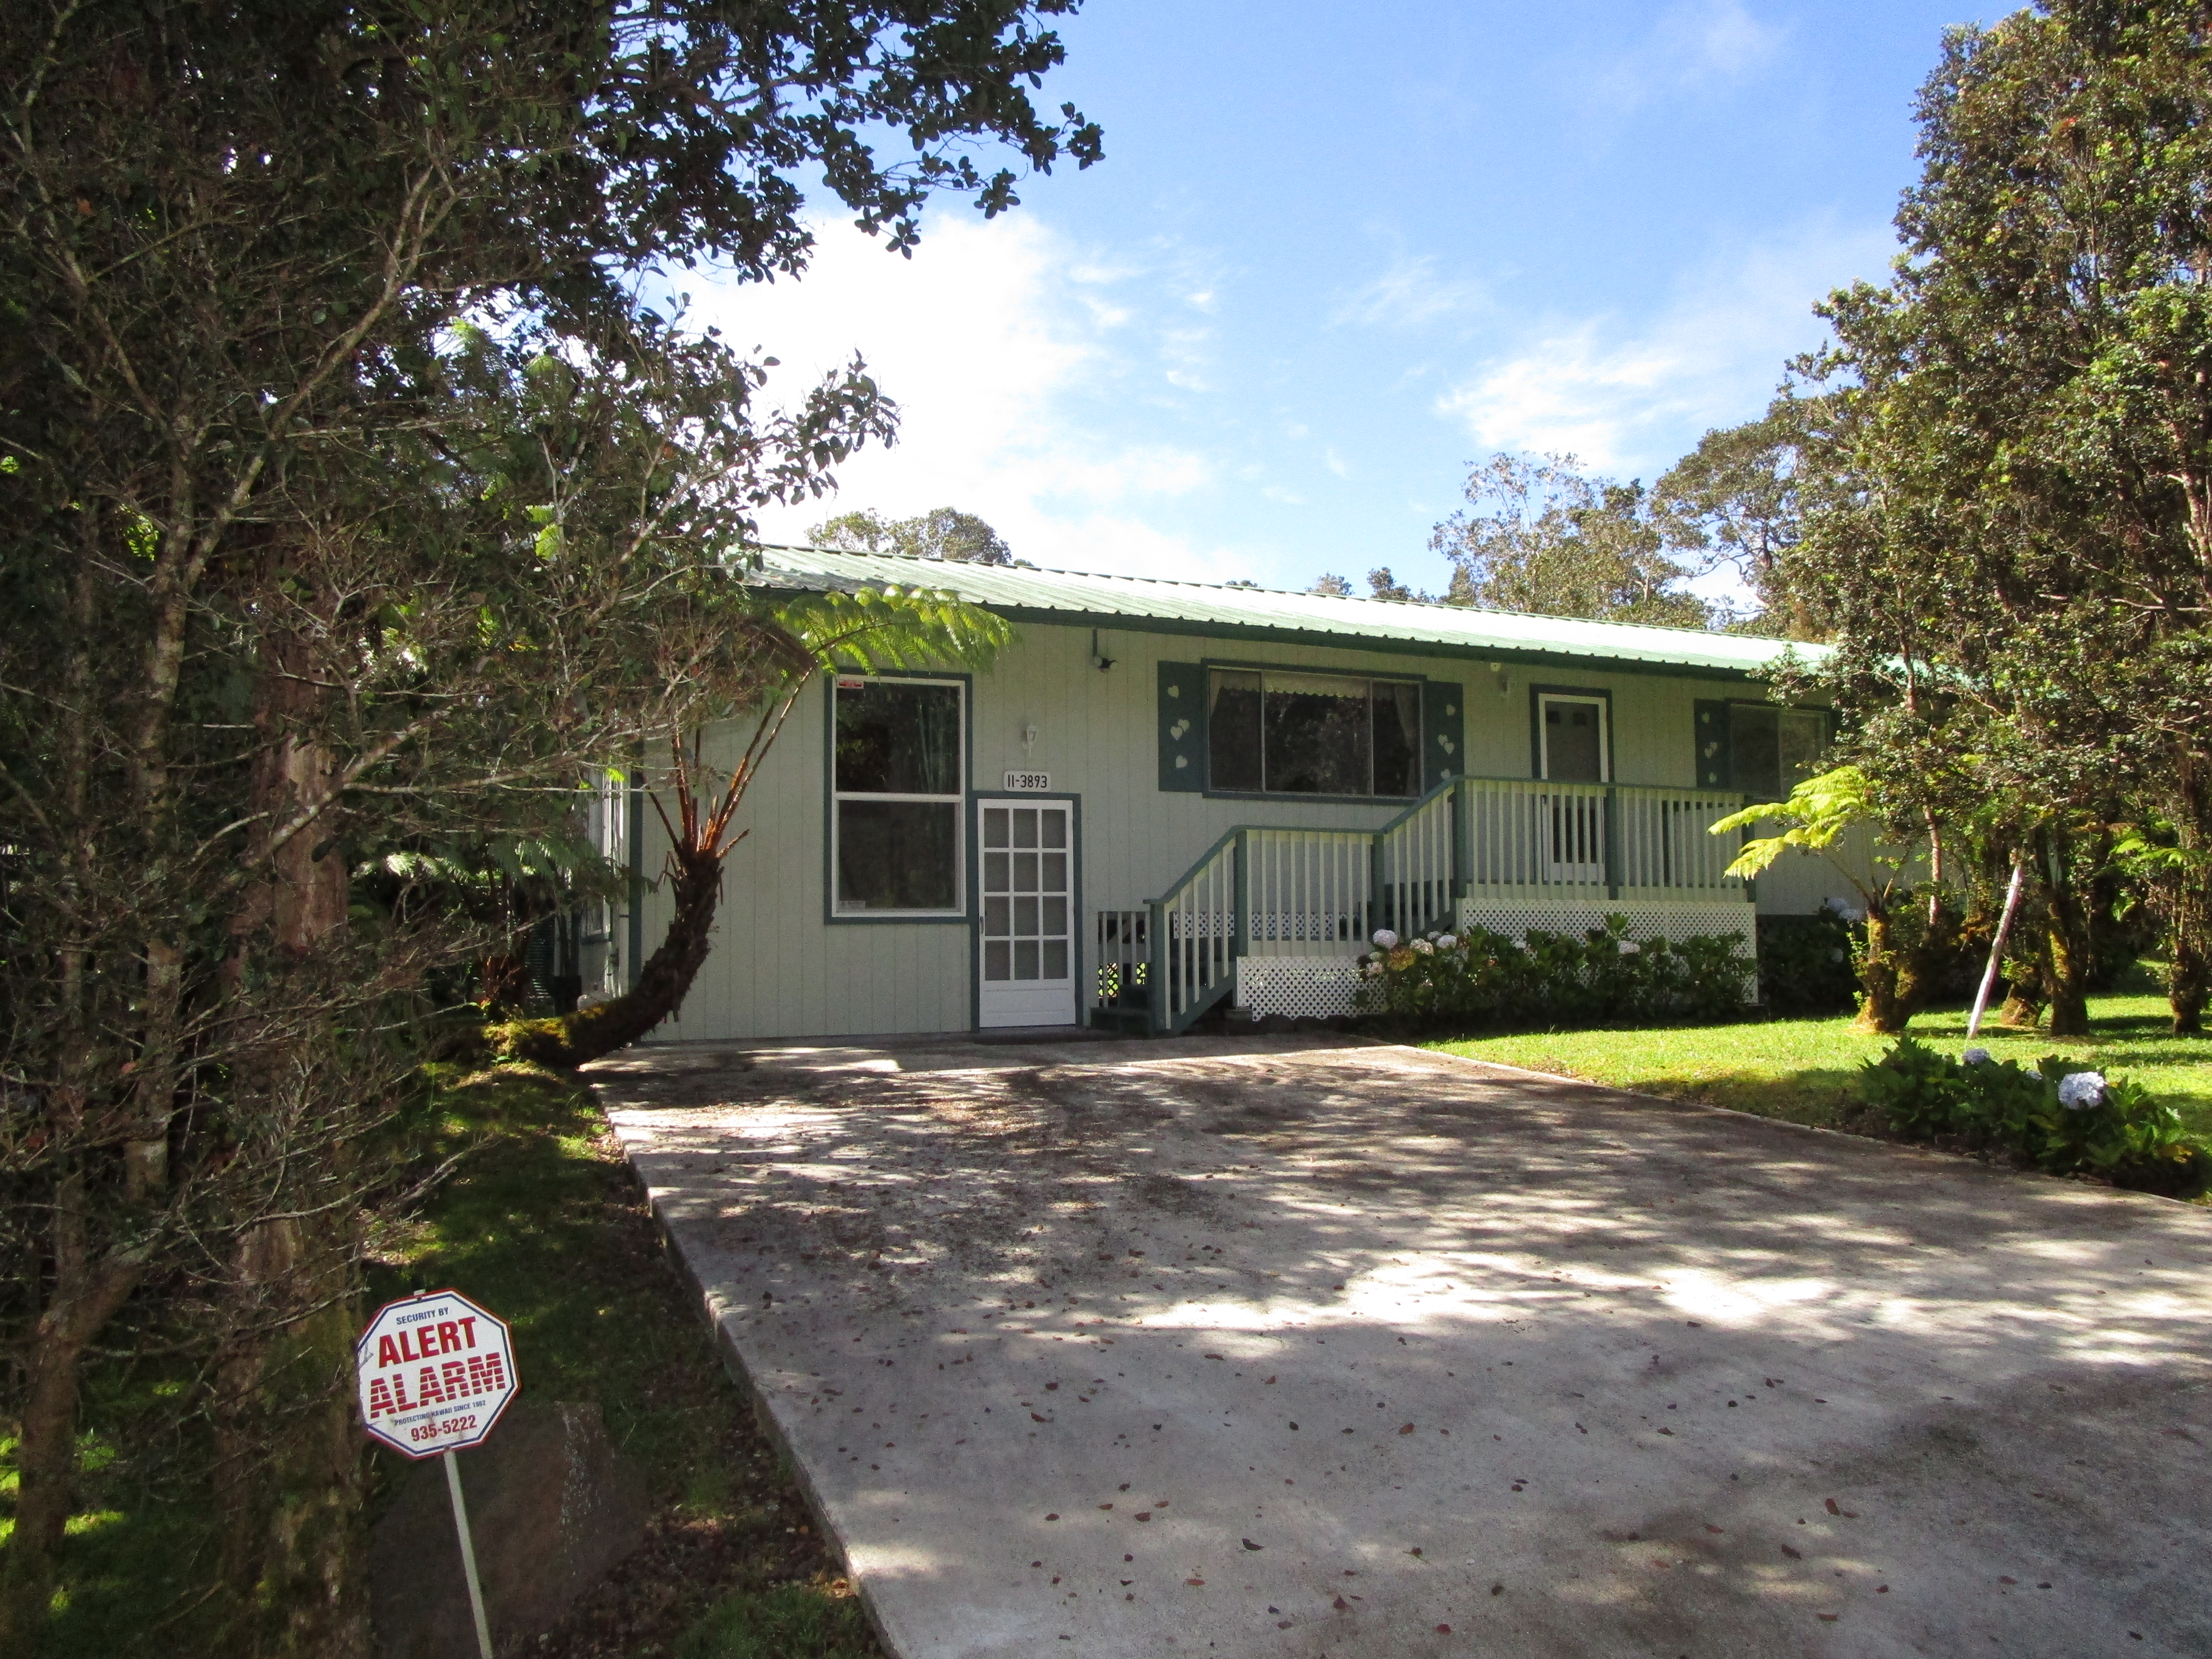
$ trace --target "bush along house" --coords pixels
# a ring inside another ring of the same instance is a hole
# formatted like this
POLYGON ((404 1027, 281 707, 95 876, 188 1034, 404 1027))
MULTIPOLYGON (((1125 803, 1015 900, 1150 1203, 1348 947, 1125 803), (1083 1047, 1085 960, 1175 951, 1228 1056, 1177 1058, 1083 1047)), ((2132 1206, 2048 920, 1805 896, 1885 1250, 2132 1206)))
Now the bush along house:
MULTIPOLYGON (((1820 861, 1792 854, 1753 885, 1723 874, 1741 841, 1706 830, 1747 799, 1778 799, 1826 746, 1828 715, 1770 702, 1764 679, 1791 647, 1763 638, 1235 587, 837 552, 769 550, 761 580, 791 590, 895 584, 948 589, 1011 620, 1018 635, 989 672, 825 675, 809 686, 747 798, 710 957, 664 1040, 747 1039, 1091 1025, 1174 1035, 1224 1006, 1255 1016, 1333 1017, 1352 1012, 1360 955, 1377 929, 1582 932, 1619 913, 1646 935, 1736 934, 1749 966, 1759 915, 1813 915, 1836 883, 1820 861)), ((611 993, 661 935, 668 900, 646 880, 663 862, 659 822, 635 793, 602 801, 608 847, 635 872, 629 905, 609 915, 585 971, 611 993)), ((732 757, 749 728, 707 734, 732 757)))

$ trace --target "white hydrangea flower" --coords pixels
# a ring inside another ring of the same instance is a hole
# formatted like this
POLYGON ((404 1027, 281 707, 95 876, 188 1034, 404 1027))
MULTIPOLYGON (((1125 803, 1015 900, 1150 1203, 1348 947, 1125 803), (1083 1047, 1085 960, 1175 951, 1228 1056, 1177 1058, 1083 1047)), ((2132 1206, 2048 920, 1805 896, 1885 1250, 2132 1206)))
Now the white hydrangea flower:
POLYGON ((1379 977, 1384 973, 1384 964, 1379 961, 1371 961, 1366 964, 1364 971, 1369 977, 1379 977))
POLYGON ((2061 1105, 2071 1110, 2082 1110, 2094 1108, 2103 1103, 2106 1089, 2106 1081, 2101 1074, 2094 1072, 2073 1073, 2062 1079, 2057 1089, 2061 1105))
POLYGON ((1456 948, 1460 942, 1455 936, 1449 933, 1443 933, 1436 939, 1437 947, 1441 950, 1449 950, 1456 948))
POLYGON ((1977 1046, 1966 1048, 1961 1055, 1961 1064, 1967 1066, 1989 1064, 1992 1062, 1992 1053, 1985 1048, 1977 1046))
POLYGON ((1619 953, 1623 956, 1640 955, 1641 946, 1638 941, 1624 939, 1618 942, 1619 953))
POLYGON ((1399 945, 1399 936, 1393 931, 1386 928, 1376 931, 1371 937, 1371 942, 1385 952, 1394 949, 1399 945))
POLYGON ((1431 955, 1434 953, 1435 946, 1430 940, 1424 939, 1418 939, 1413 940, 1410 948, 1421 954, 1431 955))

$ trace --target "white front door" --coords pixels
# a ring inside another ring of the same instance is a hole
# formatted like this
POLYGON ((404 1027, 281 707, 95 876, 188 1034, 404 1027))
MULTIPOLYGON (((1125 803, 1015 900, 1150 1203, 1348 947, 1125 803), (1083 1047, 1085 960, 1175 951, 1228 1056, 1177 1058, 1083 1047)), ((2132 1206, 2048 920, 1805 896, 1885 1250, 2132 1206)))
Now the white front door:
POLYGON ((1074 815, 1073 801, 1021 799, 978 801, 979 890, 979 1023, 983 1028, 1076 1024, 1073 894, 1074 815))

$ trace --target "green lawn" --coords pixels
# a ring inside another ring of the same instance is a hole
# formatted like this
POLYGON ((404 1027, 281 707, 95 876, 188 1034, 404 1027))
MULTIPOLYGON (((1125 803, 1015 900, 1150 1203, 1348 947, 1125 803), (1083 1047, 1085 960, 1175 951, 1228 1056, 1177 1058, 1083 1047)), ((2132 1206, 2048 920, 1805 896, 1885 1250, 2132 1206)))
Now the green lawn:
MULTIPOLYGON (((651 1541, 532 1653, 535 1659, 587 1659, 657 1653, 690 1659, 874 1659, 880 1650, 777 1456, 719 1361, 696 1304, 665 1259, 648 1212, 588 1092, 548 1073, 505 1067, 472 1073, 434 1067, 434 1121, 424 1127, 423 1165, 463 1152, 459 1166, 412 1218, 384 1224, 374 1243, 367 1306, 422 1285, 453 1285, 509 1320, 526 1389, 539 1399, 599 1401, 612 1437, 647 1472, 659 1510, 651 1541)), ((128 1330, 88 1376, 84 1418, 85 1512, 71 1522, 55 1613, 43 1652, 58 1659, 166 1659, 237 1651, 225 1607, 209 1589, 216 1554, 206 1498, 207 1449, 179 1361, 132 1357, 128 1330)), ((5 1538, 13 1487, 9 1442, 0 1431, 0 1539, 5 1538)), ((379 1501, 403 1469, 396 1455, 374 1451, 379 1501)))
MULTIPOLYGON (((1435 1042, 1426 1045, 1459 1054, 1822 1127, 1846 1127, 1858 1065, 1887 1051, 1892 1039, 1853 1032, 1848 1015, 1701 1026, 1519 1034, 1435 1042)), ((1985 1022, 1976 1041, 1998 1058, 2031 1061, 2054 1052, 2094 1060, 2105 1072, 2134 1077, 2178 1109, 2194 1132, 2212 1140, 2212 1037, 2171 1037, 2166 1002, 2140 969, 2117 993, 2091 999, 2094 1038, 2058 1042, 2044 1032, 2011 1033, 1985 1022)), ((1924 1012, 1911 1022, 1912 1036, 1954 1054, 1966 1046, 1966 1010, 1924 1012)))

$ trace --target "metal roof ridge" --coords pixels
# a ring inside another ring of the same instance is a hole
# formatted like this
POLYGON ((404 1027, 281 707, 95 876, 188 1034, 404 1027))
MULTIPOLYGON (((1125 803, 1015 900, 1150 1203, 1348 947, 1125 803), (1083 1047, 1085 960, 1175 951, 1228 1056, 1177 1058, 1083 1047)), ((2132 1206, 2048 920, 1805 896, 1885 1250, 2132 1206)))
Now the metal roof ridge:
MULTIPOLYGON (((1812 643, 1778 636, 1691 629, 1633 621, 1583 617, 1473 606, 1462 606, 1431 599, 1382 600, 1353 595, 1322 595, 1306 591, 1268 588, 1255 583, 1249 586, 1040 566, 976 566, 976 569, 1010 575, 1021 572, 1155 586, 1168 586, 1230 593, 1262 592, 1272 596, 1401 611, 1410 610, 1449 612, 1459 616, 1510 617, 1551 624, 1565 623, 1592 627, 1632 629, 1652 634, 1702 640, 1737 640, 1794 647, 1812 643)), ((923 555, 821 548, 793 544, 756 543, 758 549, 895 561, 937 566, 971 564, 969 561, 933 559, 923 555)))

